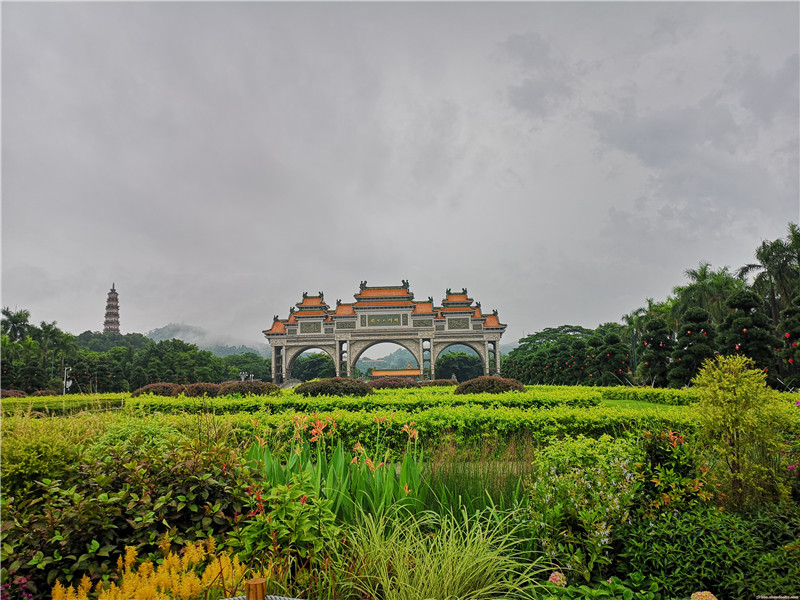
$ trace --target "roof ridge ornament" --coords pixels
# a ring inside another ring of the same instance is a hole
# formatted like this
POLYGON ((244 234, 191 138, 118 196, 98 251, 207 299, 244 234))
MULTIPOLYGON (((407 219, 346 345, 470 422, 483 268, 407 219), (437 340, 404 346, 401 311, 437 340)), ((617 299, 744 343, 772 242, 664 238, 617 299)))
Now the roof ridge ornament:
POLYGON ((406 289, 407 291, 409 288, 409 281, 404 279, 400 281, 402 281, 402 287, 406 289))

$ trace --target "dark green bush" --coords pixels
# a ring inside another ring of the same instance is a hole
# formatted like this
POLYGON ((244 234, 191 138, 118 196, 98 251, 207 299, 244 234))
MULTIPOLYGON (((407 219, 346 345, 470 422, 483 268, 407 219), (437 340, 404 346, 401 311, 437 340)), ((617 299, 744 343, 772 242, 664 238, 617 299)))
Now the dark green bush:
POLYGON ((35 486, 35 482, 48 478, 66 479, 77 471, 81 449, 57 436, 45 435, 23 438, 11 436, 3 439, 1 449, 0 473, 2 477, 2 496, 15 496, 35 486))
POLYGON ((741 516, 712 507, 698 506, 684 511, 671 511, 618 528, 614 536, 620 547, 618 562, 627 572, 644 574, 657 584, 663 594, 686 597, 699 590, 710 590, 719 598, 742 598, 750 595, 741 594, 742 577, 760 557, 763 549, 761 542, 741 516))
POLYGON ((382 377, 372 380, 367 384, 374 389, 391 389, 414 388, 421 387, 416 381, 409 379, 397 377, 382 377))
POLYGON ((374 393, 372 387, 365 382, 355 379, 343 378, 335 377, 335 378, 316 380, 306 382, 301 384, 294 388, 294 393, 306 396, 364 396, 374 393))
POLYGON ((2 535, 3 559, 0 583, 10 583, 12 571, 16 578, 25 578, 37 598, 44 598, 56 579, 63 583, 76 582, 85 572, 94 582, 110 572, 127 545, 135 547, 140 556, 155 555, 158 541, 168 532, 175 547, 214 535, 220 543, 246 510, 250 491, 258 482, 232 447, 212 440, 193 440, 165 451, 157 448, 132 450, 128 445, 112 446, 104 458, 81 467, 80 474, 67 484, 46 478, 27 494, 4 499, 2 535))
POLYGON ((493 376, 483 376, 466 381, 458 385, 453 394, 492 393, 500 393, 512 391, 525 391, 524 385, 517 380, 493 376))
POLYGON ((436 379, 435 380, 423 381, 419 382, 419 386, 457 386, 459 381, 452 379, 436 379))
POLYGON ((5 397, 20 398, 28 396, 25 391, 19 390, 8 389, 0 390, 0 397, 5 398, 5 397))
POLYGON ((166 382, 159 382, 146 385, 133 391, 131 394, 132 397, 137 397, 144 394, 152 394, 158 396, 177 397, 183 392, 184 386, 179 384, 166 382))
POLYGON ((224 382, 220 385, 218 396, 223 396, 237 394, 244 396, 251 395, 259 396, 274 395, 280 394, 280 387, 272 382, 254 381, 232 381, 224 382))
POLYGON ((213 383, 195 383, 186 385, 183 392, 186 397, 214 397, 218 396, 220 389, 220 385, 213 383))

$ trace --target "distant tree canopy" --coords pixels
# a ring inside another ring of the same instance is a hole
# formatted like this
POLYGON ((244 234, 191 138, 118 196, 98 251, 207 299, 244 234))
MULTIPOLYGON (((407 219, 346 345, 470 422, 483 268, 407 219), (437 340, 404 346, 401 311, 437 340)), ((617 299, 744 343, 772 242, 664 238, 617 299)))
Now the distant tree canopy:
POLYGON ((707 261, 685 271, 689 283, 673 288, 673 294, 660 303, 648 298, 646 307, 641 307, 620 318, 624 324, 607 323, 594 330, 572 325, 549 328, 527 336, 502 361, 502 374, 527 383, 608 385, 629 384, 678 387, 689 385, 705 360, 717 354, 747 356, 765 374, 770 385, 782 389, 800 385, 800 238, 800 228, 790 222, 786 238, 763 242, 755 251, 755 262, 733 271, 726 266, 715 270, 707 261))
POLYGON ((314 354, 302 355, 296 358, 291 370, 291 378, 298 379, 303 382, 319 378, 330 378, 335 377, 335 367, 333 359, 327 354, 321 353, 312 353, 314 354))
POLYGON ((129 391, 154 382, 168 382, 185 384, 200 382, 219 383, 226 380, 239 379, 241 374, 263 380, 270 380, 270 361, 253 352, 221 357, 187 343, 175 339, 156 342, 139 333, 128 334, 85 332, 76 337, 60 330, 55 322, 36 325, 30 322, 30 314, 28 310, 14 311, 4 307, 0 329, 2 333, 0 362, 3 388, 21 390, 29 393, 44 389, 63 391, 65 378, 70 381, 69 392, 110 392, 129 391))
POLYGON ((450 379, 454 375, 459 382, 463 382, 483 375, 483 366, 480 357, 474 354, 468 354, 464 352, 449 352, 439 356, 435 363, 435 375, 437 379, 450 379))

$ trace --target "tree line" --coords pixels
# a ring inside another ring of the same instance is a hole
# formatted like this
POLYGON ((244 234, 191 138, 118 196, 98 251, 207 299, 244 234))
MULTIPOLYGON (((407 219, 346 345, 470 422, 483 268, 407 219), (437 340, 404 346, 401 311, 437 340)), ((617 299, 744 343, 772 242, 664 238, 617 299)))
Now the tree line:
POLYGON ((800 227, 790 222, 786 237, 762 242, 755 252, 755 261, 734 271, 727 266, 715 269, 708 261, 684 272, 689 282, 675 288, 665 300, 659 302, 647 297, 647 304, 622 316, 620 322, 603 324, 594 330, 572 325, 549 328, 521 339, 519 346, 503 359, 502 374, 530 384, 581 385, 645 385, 657 387, 682 387, 688 385, 705 360, 718 354, 747 356, 767 375, 769 384, 781 390, 800 386, 800 227))
POLYGON ((198 347, 175 339, 156 342, 139 333, 128 334, 85 332, 77 336, 61 331, 55 322, 30 323, 30 311, 3 308, 0 324, 2 352, 0 359, 3 389, 23 390, 27 393, 46 390, 62 393, 66 386, 68 393, 97 393, 130 391, 151 383, 166 382, 185 384, 200 382, 219 383, 244 377, 265 380, 271 379, 270 360, 251 352, 220 357, 198 347))

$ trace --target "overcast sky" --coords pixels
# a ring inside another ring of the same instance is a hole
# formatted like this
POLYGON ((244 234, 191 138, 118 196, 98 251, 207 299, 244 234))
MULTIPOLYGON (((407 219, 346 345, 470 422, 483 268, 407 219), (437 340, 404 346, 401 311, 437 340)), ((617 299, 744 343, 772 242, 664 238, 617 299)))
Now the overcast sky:
POLYGON ((31 311, 34 322, 55 320, 67 332, 101 331, 107 291, 115 281, 120 298, 121 332, 145 332, 173 322, 196 325, 237 343, 265 344, 262 333, 307 291, 350 302, 360 283, 396 285, 407 278, 417 299, 442 299, 446 288, 463 288, 508 325, 504 344, 543 328, 567 323, 595 327, 645 304, 648 296, 662 301, 701 260, 736 268, 750 261, 760 240, 781 237, 800 216, 798 176, 798 2, 768 3, 458 3, 2 3, 2 305, 31 311))

